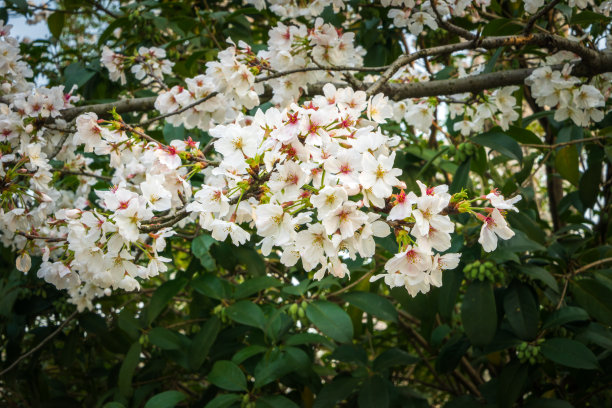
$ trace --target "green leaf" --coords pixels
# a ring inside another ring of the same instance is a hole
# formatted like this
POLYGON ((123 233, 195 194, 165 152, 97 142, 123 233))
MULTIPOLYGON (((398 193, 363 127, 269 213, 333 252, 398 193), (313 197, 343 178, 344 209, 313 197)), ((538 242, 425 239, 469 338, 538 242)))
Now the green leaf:
POLYGON ((555 168, 562 177, 571 182, 574 186, 578 187, 580 176, 579 167, 578 152, 574 144, 563 148, 557 152, 555 159, 555 168))
POLYGON ((173 390, 169 391, 166 391, 158 394, 149 399, 143 408, 171 408, 175 407, 178 403, 183 401, 186 399, 186 395, 178 391, 173 390))
POLYGON ((324 386, 318 394, 313 406, 313 408, 332 408, 337 407, 339 402, 347 398, 357 387, 360 381, 359 379, 351 377, 336 377, 329 383, 324 386))
POLYGON ((604 15, 587 10, 583 10, 583 11, 571 17, 570 24, 579 25, 583 27, 587 27, 592 24, 597 23, 607 24, 610 20, 610 18, 604 15))
POLYGON ((608 325, 612 325, 612 290, 594 279, 586 278, 572 281, 570 286, 572 294, 579 305, 587 311, 590 315, 602 323, 608 325))
POLYGON ((541 348, 541 354, 546 358, 556 363, 569 367, 581 369, 598 369, 599 366, 596 355, 583 344, 577 341, 565 338, 553 338, 545 341, 541 348))
POLYGON ((210 272, 216 270, 216 264, 214 259, 209 251, 212 245, 218 242, 208 234, 202 234, 195 238, 192 242, 191 248, 192 252, 200 261, 202 265, 206 270, 210 272))
POLYGON ((298 284, 299 285, 289 286, 284 286, 281 290, 281 292, 296 296, 301 296, 307 292, 308 288, 309 283, 310 285, 310 281, 309 279, 305 279, 298 284))
MULTIPOLYGON (((169 144, 175 140, 186 140, 186 134, 185 129, 183 125, 175 126, 167 122, 164 126, 162 133, 167 144, 169 144)), ((206 234, 197 237, 196 240, 202 236, 206 236, 206 234)), ((193 243, 192 246, 193 249, 193 243)))
POLYGON ((133 311, 125 307, 120 313, 117 321, 119 328, 125 332, 133 340, 138 338, 140 334, 140 329, 142 328, 138 320, 134 316, 133 311))
POLYGON ((279 348, 274 348, 261 359, 255 368, 255 377, 254 388, 260 388, 289 373, 295 371, 299 373, 308 370, 311 364, 310 357, 302 350, 295 347, 288 347, 281 351, 279 348))
POLYGON ((497 326, 497 317, 496 304, 492 286, 489 282, 473 281, 467 288, 461 310, 461 317, 466 335, 474 345, 482 347, 493 341, 497 326))
POLYGON ((259 276, 247 280, 241 284, 235 289, 234 294, 234 299, 240 299, 245 298, 253 294, 265 289, 272 287, 277 287, 282 286, 282 283, 278 280, 272 277, 266 276, 259 276))
POLYGON ((373 362, 373 369, 376 371, 381 371, 398 365, 405 366, 415 364, 420 361, 419 357, 412 355, 400 349, 396 348, 390 348, 381 353, 373 362))
MULTIPOLYGON (((8 0, 7 3, 10 3, 14 5, 21 13, 25 13, 28 12, 28 2, 25 0, 8 0)), ((7 22, 6 20, 5 23, 7 22)))
POLYGON ((233 362, 225 360, 220 360, 215 363, 211 371, 208 375, 208 380, 217 387, 231 391, 247 391, 246 377, 240 368, 233 362))
POLYGON ((168 329, 161 327, 156 327, 151 330, 148 335, 150 342, 155 345, 164 350, 176 350, 181 349, 182 343, 181 339, 178 334, 168 329))
POLYGON ((189 355, 190 355, 190 365, 192 369, 197 370, 202 365, 206 358, 219 333, 221 324, 220 319, 214 315, 203 325, 198 333, 194 337, 191 343, 189 355))
POLYGON ((128 397, 133 393, 132 384, 132 379, 136 368, 139 362, 139 358, 141 350, 140 342, 135 342, 130 347, 121 365, 118 376, 118 384, 120 392, 123 396, 128 397))
POLYGON ((436 361, 436 370, 441 373, 446 373, 452 371, 459 363, 461 359, 470 347, 470 343, 464 335, 458 335, 458 334, 453 337, 441 348, 436 361))
POLYGON ((269 396, 264 396, 260 398, 256 401, 256 407, 269 408, 299 408, 299 405, 287 398, 283 396, 279 395, 271 395, 269 396))
POLYGON ((293 335, 286 340, 285 344, 291 346, 311 344, 321 344, 326 347, 332 349, 334 348, 334 343, 330 341, 325 337, 321 335, 314 333, 298 333, 293 335))
POLYGON ((442 318, 446 320, 450 320, 454 310, 463 277, 463 272, 458 267, 454 270, 445 270, 442 276, 443 283, 440 289, 440 295, 438 299, 438 309, 442 318))
POLYGON ((350 292, 340 295, 342 299, 348 302, 352 305, 372 315, 384 320, 397 322, 398 314, 396 309, 390 301, 383 297, 377 294, 369 292, 350 292))
POLYGON ((518 143, 511 137, 507 135, 500 130, 491 130, 491 131, 471 137, 471 141, 475 143, 489 148, 492 150, 496 151, 505 156, 518 161, 522 161, 523 156, 522 151, 518 143))
POLYGON ((204 408, 227 408, 231 406, 236 402, 241 401, 241 396, 234 394, 223 394, 225 395, 220 395, 216 397, 207 404, 204 408))
POLYGON ((545 398, 538 398, 534 399, 530 399, 525 408, 574 408, 573 405, 566 401, 561 400, 557 399, 545 398))
POLYGON ((64 25, 64 13, 58 12, 54 12, 47 18, 47 22, 50 32, 55 38, 59 38, 63 29, 64 25))
POLYGON ((95 76, 96 72, 88 69, 84 67, 81 63, 72 63, 65 68, 63 78, 64 76, 64 84, 66 91, 70 91, 75 84, 79 88, 86 84, 89 80, 95 76))
POLYGON ((389 406, 389 396, 386 382, 382 377, 375 375, 368 378, 363 384, 358 396, 358 404, 359 408, 385 408, 389 406))
POLYGON ((259 345, 252 345, 244 348, 238 351, 232 358, 232 362, 237 363, 235 364, 240 364, 251 357, 258 354, 264 353, 267 349, 266 347, 259 345))
POLYGON ((187 282, 185 279, 177 278, 163 283, 154 293, 147 309, 147 323, 150 325, 179 291, 183 289, 187 282))
POLYGON ((588 324, 588 327, 583 330, 576 336, 576 340, 583 342, 596 344, 608 350, 612 350, 612 333, 609 328, 605 327, 598 323, 593 323, 588 324))
POLYGON ((518 361, 515 360, 503 368, 503 369, 499 376, 497 397, 498 395, 498 406, 501 408, 508 408, 512 407, 514 403, 521 395, 521 391, 527 382, 529 369, 528 365, 522 364, 518 361))
POLYGON ((590 208, 596 204, 598 195, 603 192, 600 186, 602 170, 601 166, 593 167, 589 167, 581 176, 579 184, 579 197, 585 207, 590 208))
POLYGON ((247 300, 242 300, 227 308, 226 311, 227 317, 238 323, 259 328, 263 330, 266 324, 266 320, 263 312, 259 306, 247 300))
POLYGON ((506 133, 520 143, 531 144, 543 144, 540 138, 532 132, 526 129, 519 127, 511 125, 506 133))
POLYGON ((213 274, 208 273, 192 280, 191 285, 195 290, 203 295, 211 298, 220 300, 229 299, 231 296, 231 287, 229 283, 213 274))
POLYGON ((510 19, 504 18, 498 18, 494 19, 485 26, 482 32, 482 36, 497 36, 517 34, 522 30, 523 26, 514 21, 510 19))
POLYGON ((257 251, 252 248, 245 247, 241 246, 241 247, 234 248, 234 255, 236 260, 241 264, 246 266, 248 273, 252 276, 264 276, 266 272, 266 266, 263 258, 257 251))
POLYGON ((470 169, 471 159, 468 158, 465 162, 461 163, 456 171, 449 189, 451 194, 457 193, 463 188, 467 187, 469 179, 469 173, 470 169))
POLYGON ((510 286, 505 294, 503 304, 505 312, 511 327, 516 335, 521 339, 528 340, 534 339, 537 333, 539 318, 539 312, 536 302, 529 286, 515 281, 510 286))
POLYGON ((351 342, 353 335, 353 329, 352 322, 348 314, 341 308, 337 305, 328 301, 318 300, 308 304, 306 311, 306 315, 311 322, 324 334, 340 342, 351 342))
POLYGON ((101 408, 125 408, 125 405, 118 402, 109 402, 102 406, 104 407, 101 408))
POLYGON ((536 266, 530 265, 522 266, 521 271, 532 279, 538 280, 545 284, 553 290, 558 293, 559 289, 558 284, 554 277, 546 269, 536 266))
POLYGON ((577 307, 570 306, 566 306, 552 313, 546 320, 543 325, 543 329, 560 326, 570 322, 578 321, 582 321, 589 320, 589 315, 584 309, 577 307))

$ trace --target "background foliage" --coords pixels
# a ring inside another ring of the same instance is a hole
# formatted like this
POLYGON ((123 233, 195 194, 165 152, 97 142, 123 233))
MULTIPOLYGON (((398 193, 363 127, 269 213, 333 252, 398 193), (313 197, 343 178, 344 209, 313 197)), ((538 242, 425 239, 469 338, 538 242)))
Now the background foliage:
MULTIPOLYGON (((254 245, 237 248, 200 233, 195 239, 178 242, 163 255, 174 259, 175 270, 148 281, 139 295, 114 294, 102 300, 95 312, 75 314, 60 292, 35 277, 36 264, 28 276, 16 271, 14 254, 3 250, 0 280, 0 351, 2 371, 54 332, 60 323, 69 320, 61 332, 1 377, 0 393, 4 406, 82 407, 217 407, 246 406, 269 407, 489 407, 551 407, 612 406, 612 271, 602 263, 611 256, 610 237, 610 169, 612 116, 590 129, 554 121, 551 112, 537 111, 506 131, 495 128, 467 139, 447 129, 455 148, 441 148, 435 138, 421 140, 406 127, 386 127, 411 143, 395 160, 409 187, 418 178, 430 183, 445 178, 452 190, 471 189, 481 180, 493 179, 506 196, 518 192, 525 197, 508 219, 517 236, 487 255, 476 241, 480 224, 469 223, 459 230, 451 250, 462 254, 460 267, 444 273, 443 287, 412 298, 403 290, 367 282, 398 249, 393 239, 380 240, 375 258, 350 262, 351 281, 328 277, 317 283, 299 267, 287 269, 274 259, 265 262, 254 245), (532 174, 544 165, 548 183, 537 183, 532 174), (597 135, 604 139, 573 143, 597 135)), ((99 62, 100 46, 118 47, 129 56, 141 45, 165 47, 177 75, 169 86, 202 72, 204 62, 213 60, 227 37, 261 45, 277 17, 231 1, 148 1, 107 5, 83 0, 56 1, 46 19, 53 37, 21 44, 30 64, 50 84, 75 85, 88 103, 112 101, 126 95, 138 97, 155 95, 132 80, 125 88, 109 81, 99 62)), ((358 43, 368 50, 366 66, 390 64, 402 51, 402 36, 379 6, 362 0, 350 1, 362 17, 350 25, 358 43)), ((492 1, 492 7, 501 17, 475 28, 468 19, 455 21, 469 29, 477 28, 487 35, 515 34, 522 30, 520 2, 492 1)), ((591 32, 606 30, 610 19, 589 11, 576 12, 566 7, 559 10, 571 14, 571 23, 591 32)), ((501 57, 495 50, 488 53, 488 72, 524 66, 519 48, 501 57)), ((189 135, 205 142, 208 134, 165 126, 149 133, 169 141, 189 135)), ((6 1, 0 19, 39 12, 25 1, 6 1)), ((455 41, 453 34, 438 32, 420 38, 422 48, 455 41)), ((322 18, 338 25, 345 18, 326 9, 322 18)), ((438 73, 438 80, 453 75, 453 68, 438 73)), ((62 183, 77 183, 76 177, 66 176, 62 183)), ((449 64, 449 55, 434 62, 449 64)))

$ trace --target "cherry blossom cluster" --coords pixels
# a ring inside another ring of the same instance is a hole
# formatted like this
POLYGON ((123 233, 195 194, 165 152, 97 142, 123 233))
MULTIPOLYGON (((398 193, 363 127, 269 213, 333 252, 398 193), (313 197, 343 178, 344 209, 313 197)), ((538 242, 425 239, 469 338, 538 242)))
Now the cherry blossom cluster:
POLYGON ((171 74, 174 63, 166 59, 166 50, 156 47, 139 47, 137 55, 129 57, 115 52, 105 46, 102 51, 101 63, 108 69, 110 79, 114 81, 119 81, 123 86, 126 82, 126 70, 130 68, 131 73, 139 80, 146 84, 152 82, 156 82, 160 85, 164 85, 163 74, 171 74))
POLYGON ((566 63, 561 71, 554 70, 549 66, 542 67, 535 70, 525 81, 529 86, 538 106, 556 108, 554 119, 558 122, 569 118, 578 126, 588 126, 591 121, 598 122, 603 119, 606 108, 606 100, 612 88, 609 75, 603 75, 599 78, 595 77, 588 83, 584 83, 578 78, 571 75, 572 66, 566 63))
MULTIPOLYGON (((209 132, 216 140, 213 147, 221 157, 217 167, 206 171, 205 183, 194 195, 194 201, 186 206, 187 211, 198 216, 200 225, 218 240, 230 239, 238 246, 250 239, 249 229, 253 229, 260 238, 262 253, 266 256, 276 251, 284 265, 293 267, 300 259, 305 271, 315 270, 314 279, 321 279, 327 273, 341 278, 349 274, 343 259, 359 257, 367 258, 374 255, 376 237, 387 237, 394 230, 402 251, 386 264, 385 282, 391 286, 404 286, 412 295, 428 291, 431 285, 440 287, 442 270, 457 267, 459 254, 439 254, 449 249, 454 226, 449 217, 449 208, 464 212, 473 212, 468 202, 460 198, 453 203, 447 186, 429 188, 419 182, 421 196, 404 192, 405 184, 398 179, 402 172, 392 166, 396 157, 392 149, 400 140, 384 135, 377 126, 391 116, 391 110, 382 94, 367 100, 365 93, 347 88, 338 90, 328 83, 324 88, 325 95, 316 97, 310 102, 281 111, 272 107, 264 113, 260 111, 253 118, 215 127, 209 132), (402 190, 393 195, 394 188, 402 190)), ((498 237, 509 240, 513 235, 499 209, 516 209, 511 205, 519 199, 506 200, 496 192, 486 197, 493 205, 485 215, 477 214, 483 222, 482 241, 487 252, 495 249, 498 237)))
MULTIPOLYGON (((525 0, 523 4, 525 11, 530 14, 535 14, 539 9, 545 5, 545 0, 525 0)), ((568 0, 568 6, 573 8, 574 7, 578 7, 579 9, 583 9, 590 5, 593 6, 593 2, 589 0, 568 0)))
MULTIPOLYGON (((456 103, 452 104, 449 110, 451 118, 458 116, 463 115, 463 120, 457 122, 453 125, 453 129, 459 132, 464 136, 469 136, 470 134, 482 132, 490 120, 499 125, 502 129, 507 130, 512 122, 518 119, 518 114, 515 109, 517 104, 517 100, 513 94, 520 89, 518 86, 510 86, 497 89, 489 93, 488 92, 481 95, 481 103, 473 105, 456 103)), ((468 100, 470 95, 460 95, 459 99, 468 100)))
POLYGON ((205 130, 216 124, 234 120, 242 108, 250 109, 260 104, 259 96, 266 91, 261 81, 266 80, 273 94, 271 102, 285 106, 299 98, 301 91, 311 84, 334 80, 335 76, 322 70, 300 71, 305 68, 316 68, 320 63, 329 66, 362 66, 364 50, 353 45, 354 33, 343 33, 330 24, 324 24, 322 19, 317 19, 313 28, 309 29, 304 25, 298 23, 290 25, 279 24, 270 30, 269 48, 255 54, 249 46, 241 41, 236 45, 229 39, 231 46, 218 54, 218 60, 207 63, 206 73, 186 80, 186 87, 176 85, 167 92, 160 94, 155 105, 157 110, 164 114, 181 111, 181 115, 175 115, 168 121, 177 126, 182 124, 189 129, 196 127, 205 130), (277 77, 275 73, 288 71, 293 73, 277 77))
POLYGON ((3 20, 0 20, 0 95, 4 96, 8 96, 28 91, 32 85, 25 79, 32 77, 33 73, 27 64, 21 60, 19 45, 16 39, 10 36, 10 31, 13 25, 5 25, 3 20))
POLYGON ((277 15, 283 18, 310 17, 315 17, 321 15, 325 7, 332 5, 336 13, 345 7, 344 0, 317 0, 305 2, 297 0, 245 0, 247 4, 251 4, 258 10, 268 9, 277 15))

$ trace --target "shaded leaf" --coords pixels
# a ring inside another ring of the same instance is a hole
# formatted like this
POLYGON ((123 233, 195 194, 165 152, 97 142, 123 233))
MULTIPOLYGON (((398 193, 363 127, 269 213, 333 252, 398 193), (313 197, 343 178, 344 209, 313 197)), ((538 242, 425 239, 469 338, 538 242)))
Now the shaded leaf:
POLYGON ((341 308, 337 305, 328 301, 318 300, 308 304, 306 311, 306 316, 321 332, 339 342, 348 342, 352 340, 353 334, 353 329, 352 322, 348 314, 341 308))
POLYGON ((558 151, 555 158, 555 168, 562 177, 569 181, 575 186, 577 187, 579 182, 580 177, 578 155, 578 151, 574 145, 569 145, 558 151))
POLYGON ((462 190, 460 189, 467 187, 469 179, 469 175, 471 159, 468 158, 465 162, 461 163, 454 175, 449 191, 452 195, 453 194, 462 190))
POLYGON ((521 395, 521 391, 526 384, 528 379, 528 365, 522 364, 516 360, 505 366, 499 376, 498 390, 497 392, 499 408, 508 408, 512 407, 514 403, 521 395))
POLYGON ((170 301, 179 291, 183 289, 187 282, 185 279, 177 278, 163 283, 154 293, 147 309, 147 321, 150 325, 167 305, 170 301))
POLYGON ((149 399, 143 408, 171 408, 175 407, 178 403, 183 401, 186 399, 186 395, 178 391, 170 390, 158 394, 149 399))
POLYGON ((587 278, 572 281, 570 285, 572 295, 574 296, 578 304, 584 308, 592 317, 607 325, 612 325, 612 290, 594 279, 587 278))
POLYGON ((253 294, 265 289, 272 287, 277 287, 282 286, 282 283, 278 280, 272 277, 266 276, 259 276, 254 278, 249 279, 244 282, 237 287, 234 292, 234 299, 240 299, 245 298, 253 294))
POLYGON ((236 303, 226 309, 227 316, 232 320, 238 323, 259 328, 263 330, 266 324, 266 319, 263 312, 259 306, 247 300, 243 300, 236 303))
POLYGON ((198 369, 206 359, 210 349, 217 337, 220 330, 221 323, 218 317, 213 316, 203 325, 198 333, 194 337, 191 344, 189 353, 190 357, 189 363, 192 369, 198 369))
POLYGON ((376 371, 380 371, 396 366, 405 366, 415 364, 420 361, 420 358, 400 349, 396 348, 391 348, 384 351, 374 360, 373 365, 373 369, 376 371))
POLYGON ((493 340, 497 326, 497 318, 496 305, 492 287, 489 282, 473 281, 468 287, 464 296, 464 300, 461 309, 461 317, 465 332, 472 343, 477 346, 484 346, 493 340))
POLYGON ((47 18, 47 22, 49 30, 54 38, 59 38, 64 27, 65 18, 64 17, 64 13, 58 12, 54 12, 47 18))
POLYGON ((546 320, 543 325, 543 329, 560 326, 570 322, 588 320, 589 316, 587 312, 582 308, 570 306, 567 306, 553 312, 546 320))
POLYGON ((349 292, 342 295, 340 297, 352 305, 368 313, 381 319, 390 321, 397 322, 397 310, 389 300, 377 294, 369 292, 349 292))
POLYGON ((599 365, 596 356, 583 344, 577 341, 565 338, 553 338, 545 341, 541 348, 541 354, 548 359, 556 363, 569 367, 581 369, 598 369, 599 365))
POLYGON ((536 337, 539 320, 539 312, 536 302, 529 286, 515 281, 510 286, 505 294, 503 304, 505 312, 511 327, 516 335, 522 339, 530 340, 536 337))
POLYGON ((208 380, 217 387, 231 391, 246 391, 247 389, 246 377, 240 368, 233 362, 225 360, 216 361, 211 371, 208 375, 208 380))
POLYGON ((226 408, 241 400, 241 396, 234 394, 223 394, 225 395, 220 395, 216 397, 207 404, 204 408, 226 408))
POLYGON ((161 327, 156 327, 150 331, 148 335, 151 343, 157 346, 162 349, 167 350, 176 350, 181 349, 182 345, 181 339, 178 333, 172 332, 171 330, 161 327))
POLYGON ((121 394, 127 397, 131 396, 132 392, 132 379, 136 368, 138 364, 141 350, 141 345, 137 342, 132 344, 123 361, 120 368, 118 378, 118 383, 121 394))
POLYGON ((489 148, 509 158, 519 160, 517 161, 522 161, 523 156, 522 151, 518 143, 511 137, 499 130, 493 130, 479 135, 473 136, 470 140, 475 143, 489 148))
POLYGON ((357 387, 360 381, 359 379, 351 377, 336 377, 329 383, 324 386, 318 394, 313 406, 313 408, 333 408, 337 407, 339 402, 346 399, 357 387))
POLYGON ((358 404, 359 408, 385 408, 389 406, 389 396, 386 382, 382 377, 375 375, 367 379, 362 386, 358 396, 358 404))

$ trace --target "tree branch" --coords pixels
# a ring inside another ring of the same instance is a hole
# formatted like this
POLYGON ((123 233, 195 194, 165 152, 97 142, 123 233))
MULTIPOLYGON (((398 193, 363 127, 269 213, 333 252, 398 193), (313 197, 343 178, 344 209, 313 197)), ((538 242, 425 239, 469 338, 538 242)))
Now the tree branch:
POLYGON ((78 313, 77 311, 74 311, 68 318, 57 327, 57 329, 44 339, 36 346, 16 359, 9 367, 0 372, 0 377, 7 373, 19 364, 23 360, 37 351, 41 348, 54 337, 60 333, 66 325, 76 317, 78 313))
POLYGON ((87 105, 65 109, 61 111, 62 118, 69 121, 83 113, 90 112, 96 113, 98 116, 107 115, 114 107, 118 113, 145 111, 153 109, 155 101, 158 97, 153 97, 135 98, 100 104, 87 105))
MULTIPOLYGON (((429 56, 439 55, 472 48, 494 49, 503 46, 532 44, 567 50, 580 55, 584 60, 573 67, 572 74, 579 77, 588 77, 612 71, 612 55, 589 49, 575 42, 556 36, 545 34, 533 34, 526 36, 492 37, 473 42, 464 42, 421 50, 409 55, 405 54, 388 67, 379 80, 367 90, 372 94, 379 90, 394 100, 423 97, 450 95, 467 92, 475 93, 488 89, 512 85, 522 85, 524 81, 536 68, 525 68, 471 76, 456 79, 440 80, 400 84, 385 84, 401 68, 412 61, 429 56)), ((62 110, 62 117, 66 120, 70 120, 85 112, 92 112, 98 115, 105 115, 114 107, 118 113, 153 110, 156 97, 146 97, 118 101, 103 104, 87 105, 62 110)), ((181 109, 145 121, 139 126, 144 126, 167 117, 181 113, 213 97, 213 93, 181 109)), ((312 94, 320 93, 324 84, 308 85, 312 94)), ((561 65, 550 66, 555 70, 563 69, 561 65)), ((384 67, 375 67, 371 70, 378 70, 384 67)), ((268 79, 278 76, 269 76, 268 79)))
POLYGON ((523 34, 529 34, 535 25, 538 19, 549 12, 560 0, 553 0, 550 2, 543 8, 529 19, 523 31, 523 34))

